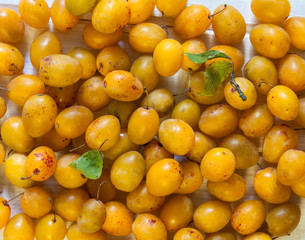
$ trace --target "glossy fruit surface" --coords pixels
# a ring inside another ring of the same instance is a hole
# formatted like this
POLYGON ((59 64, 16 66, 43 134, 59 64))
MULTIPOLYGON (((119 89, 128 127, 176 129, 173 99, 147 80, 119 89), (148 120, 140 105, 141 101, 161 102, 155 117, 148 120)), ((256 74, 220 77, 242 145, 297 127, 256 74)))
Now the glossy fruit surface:
POLYGON ((154 66, 153 57, 149 55, 145 55, 136 59, 132 64, 130 68, 130 72, 136 76, 142 83, 148 92, 150 92, 155 89, 160 80, 160 77, 154 66))
POLYGON ((15 103, 21 106, 23 106, 28 98, 33 95, 38 94, 44 94, 46 90, 44 84, 37 76, 33 75, 20 75, 12 80, 8 83, 7 88, 10 91, 7 94, 8 98, 15 103))
POLYGON ((235 173, 230 177, 230 178, 222 182, 216 182, 208 181, 206 185, 209 192, 212 195, 218 199, 227 202, 234 202, 240 200, 244 195, 246 191, 246 182, 243 177, 235 173))
POLYGON ((253 233, 259 229, 263 223, 266 215, 265 210, 264 204, 260 201, 258 200, 247 200, 238 205, 235 209, 232 215, 231 220, 231 226, 239 233, 243 235, 247 235, 253 233))
POLYGON ((158 88, 149 93, 141 102, 141 106, 145 108, 149 107, 155 109, 159 116, 161 118, 167 115, 173 108, 175 103, 175 99, 172 93, 172 92, 165 88, 158 88))
POLYGON ((107 106, 111 102, 111 98, 106 93, 104 89, 103 81, 103 77, 99 76, 95 76, 91 78, 90 78, 82 83, 79 88, 77 92, 77 103, 88 108, 92 111, 97 111, 107 106))
POLYGON ((267 162, 272 163, 278 163, 279 160, 282 154, 286 151, 290 149, 296 149, 298 145, 298 136, 296 131, 291 127, 287 125, 282 124, 280 125, 274 125, 270 130, 265 136, 264 139, 262 152, 264 160, 267 162))
POLYGON ((0 118, 1 118, 6 114, 7 110, 7 106, 5 101, 3 97, 0 97, 0 118))
POLYGON ((10 76, 15 75, 19 73, 23 70, 24 66, 24 60, 23 56, 18 49, 13 46, 4 43, 0 43, 0 58, 2 59, 6 59, 5 61, 1 61, 0 68, 0 74, 3 75, 10 76))
POLYGON ((92 18, 92 24, 94 28, 98 31, 102 33, 112 33, 123 28, 129 21, 130 19, 130 10, 127 1, 123 0, 117 0, 111 1, 101 0, 96 6, 93 11, 92 18))
POLYGON ((303 38, 301 37, 305 32, 305 18, 303 17, 295 16, 290 18, 285 22, 284 27, 284 28, 288 33, 291 39, 293 45, 297 48, 303 50, 305 49, 305 42, 303 38))
POLYGON ((208 17, 211 15, 210 10, 206 7, 202 5, 195 5, 197 4, 186 7, 175 19, 174 24, 174 32, 179 36, 182 38, 187 39, 193 38, 199 36, 205 32, 207 30, 211 23, 211 19, 208 17))
POLYGON ((204 239, 201 233, 197 230, 193 228, 183 228, 181 229, 175 233, 173 240, 204 240, 204 239))
POLYGON ((126 202, 127 207, 133 212, 137 214, 147 213, 148 212, 152 212, 158 209, 162 206, 165 201, 165 197, 163 196, 156 196, 152 195, 149 191, 144 180, 138 187, 127 195, 126 202))
POLYGON ((217 147, 216 146, 216 143, 209 137, 205 135, 199 131, 195 131, 195 142, 193 147, 186 155, 190 160, 195 161, 199 163, 203 160, 202 159, 207 152, 213 148, 217 147))
POLYGON ((103 225, 105 221, 106 217, 106 209, 104 204, 99 200, 97 200, 93 198, 91 198, 84 202, 79 211, 77 219, 77 224, 81 231, 87 233, 93 233, 99 231, 103 225))
POLYGON ((117 236, 126 236, 130 234, 132 232, 133 216, 132 214, 123 203, 115 201, 110 201, 112 202, 108 202, 105 204, 106 212, 106 217, 105 222, 102 228, 106 233, 111 234, 117 236))
POLYGON ((275 65, 272 61, 265 57, 261 56, 254 56, 248 61, 243 70, 244 76, 252 82, 256 89, 258 93, 265 94, 267 94, 272 87, 273 86, 277 85, 278 81, 278 74, 277 69, 275 65), (269 84, 262 83, 262 81, 266 82, 272 85, 272 86, 267 85, 269 84))
POLYGON ((255 191, 258 195, 261 198, 267 202, 274 204, 280 204, 288 201, 291 195, 291 188, 280 183, 277 178, 277 172, 275 168, 269 167, 268 167, 257 172, 254 177, 253 183, 255 191))
POLYGON ((88 127, 86 131, 86 137, 85 135, 87 145, 92 149, 96 150, 100 148, 101 152, 109 149, 114 146, 117 141, 118 141, 121 130, 120 124, 118 119, 114 116, 110 115, 103 115, 92 122, 88 127), (101 148, 102 143, 104 143, 102 147, 101 148), (104 140, 108 139, 106 142, 104 140))
POLYGON ((24 213, 20 213, 11 218, 10 220, 6 226, 3 233, 3 240, 13 240, 17 239, 22 240, 33 240, 34 238, 34 224, 31 218, 25 214, 24 213))
POLYGON ((37 94, 28 98, 23 107, 22 112, 22 121, 25 129, 30 136, 36 138, 41 136, 45 134, 53 128, 58 111, 57 106, 54 100, 49 96, 45 94, 37 94))
POLYGON ((24 154, 18 153, 14 153, 7 158, 4 164, 4 171, 7 178, 13 185, 19 188, 27 188, 31 187, 34 183, 35 182, 31 179, 21 180, 21 178, 25 178, 27 177, 26 168, 26 162, 27 156, 24 154))
POLYGON ((77 160, 80 156, 80 155, 72 153, 69 153, 64 155, 58 159, 56 169, 54 175, 55 178, 58 183, 62 186, 70 189, 77 188, 85 184, 88 179, 80 172, 77 170, 69 166, 69 164, 77 160))
POLYGON ((137 51, 143 53, 153 53, 155 49, 159 42, 167 38, 167 34, 162 27, 154 23, 153 23, 143 22, 145 23, 141 23, 137 24, 131 28, 129 35, 129 43, 133 49, 134 48, 137 51))
POLYGON ((232 211, 231 207, 229 203, 225 203, 221 201, 217 200, 213 200, 200 204, 196 209, 193 216, 193 220, 195 225, 199 230, 204 232, 207 233, 211 233, 216 232, 220 230, 226 226, 230 220, 231 215, 232 211))
POLYGON ((134 24, 142 22, 149 18, 152 14, 154 10, 156 2, 156 0, 131 0, 127 2, 131 13, 129 22, 130 24, 134 24))
POLYGON ((26 131, 24 125, 22 121, 22 118, 13 116, 9 118, 2 124, 1 129, 1 136, 3 140, 3 141, 6 145, 7 146, 17 152, 21 153, 25 153, 29 152, 33 149, 35 141, 34 140, 26 131))
POLYGON ((303 180, 291 186, 291 188, 295 194, 297 194, 299 196, 304 198, 305 196, 304 192, 305 194, 304 188, 305 190, 305 179, 303 179, 303 180))
POLYGON ((190 99, 185 99, 175 105, 171 114, 171 118, 178 119, 180 119, 184 121, 189 124, 192 128, 195 128, 197 125, 200 117, 201 111, 199 104, 194 101, 190 99))
POLYGON ((35 227, 35 236, 37 240, 43 240, 47 239, 58 240, 62 240, 65 238, 66 232, 66 227, 65 223, 62 218, 56 215, 50 214, 49 214, 39 220, 35 227))
POLYGON ((157 112, 152 108, 146 108, 140 107, 135 110, 131 116, 129 120, 127 130, 128 128, 128 135, 131 141, 137 145, 141 145, 145 144, 149 142, 157 135, 160 123, 159 116, 157 112))
POLYGON ((156 2, 156 6, 158 10, 166 16, 170 17, 174 17, 180 13, 186 6, 187 4, 187 0, 157 0, 156 2))
POLYGON ((148 171, 154 163, 165 158, 174 158, 174 154, 171 153, 163 147, 163 146, 158 140, 154 139, 150 142, 150 143, 146 145, 142 153, 143 156, 145 161, 146 169, 146 175, 148 171))
POLYGON ((83 106, 75 105, 65 109, 58 114, 55 120, 55 129, 59 136, 66 138, 75 138, 80 136, 85 133, 85 132, 87 128, 93 120, 93 113, 87 108, 83 106))
POLYGON ((103 151, 104 157, 108 159, 113 161, 115 160, 121 155, 129 151, 134 151, 138 150, 139 146, 131 141, 127 131, 126 129, 122 129, 118 140, 114 146, 109 149, 105 151, 103 151))
POLYGON ((174 232, 182 228, 187 226, 192 220, 194 211, 193 201, 188 197, 185 195, 176 195, 169 199, 162 207, 160 211, 160 218, 163 222, 168 232, 169 231, 174 232))
POLYGON ((65 0, 65 5, 69 12, 76 16, 84 15, 85 14, 89 12, 93 9, 97 2, 97 0, 89 0, 84 1, 84 0, 73 1, 69 0, 65 0))
POLYGON ((279 83, 290 88, 292 90, 296 92, 298 92, 302 91, 305 87, 305 60, 297 55, 293 54, 289 54, 280 60, 278 67, 279 83))
POLYGON ((51 177, 54 174, 56 166, 56 157, 54 151, 48 147, 42 146, 43 147, 38 147, 33 150, 27 157, 26 164, 26 169, 27 177, 32 176, 31 179, 35 181, 44 181, 51 177))
POLYGON ((111 181, 114 186, 119 190, 127 192, 130 192, 137 188, 142 181, 145 174, 145 162, 143 156, 139 152, 135 151, 129 151, 119 156, 115 161, 112 166, 110 174, 111 181))
POLYGON ((299 112, 297 116, 294 121, 300 126, 303 127, 305 126, 305 116, 304 112, 305 98, 303 94, 298 97, 299 99, 299 112))
POLYGON ((88 192, 82 188, 76 188, 74 189, 65 189, 60 192, 56 197, 54 201, 53 207, 56 214, 63 218, 63 219, 71 222, 75 222, 77 219, 79 211, 83 204, 90 198, 88 192))
POLYGON ((99 31, 95 30, 90 22, 84 27, 83 32, 83 39, 86 45, 91 48, 96 49, 102 49, 107 46, 111 46, 114 45, 120 41, 123 36, 123 30, 118 30, 113 33, 108 33, 110 34, 98 32, 99 31))
POLYGON ((304 152, 300 150, 290 149, 283 153, 280 158, 277 167, 277 173, 278 179, 283 185, 290 186, 295 184, 303 180, 304 179, 305 165, 305 152, 304 152))
POLYGON ((168 77, 173 75, 179 70, 182 65, 184 56, 182 45, 177 41, 173 39, 165 39, 161 41, 160 41, 155 48, 153 54, 153 56, 155 67, 157 71, 161 76, 168 77))
POLYGON ((165 227, 161 219, 154 215, 145 213, 147 214, 139 214, 132 225, 132 232, 136 239, 139 240, 166 240, 167 238, 167 232, 165 227))
POLYGON ((121 70, 116 70, 111 72, 105 77, 104 82, 104 87, 105 91, 110 97, 119 101, 132 101, 136 100, 142 96, 144 89, 143 90, 143 85, 139 79, 134 75, 131 73, 127 71, 121 70))
POLYGON ((19 42, 23 39, 25 27, 23 21, 18 13, 11 9, 6 7, 1 7, 0 10, 0 29, 1 33, 0 37, 0 41, 6 43, 17 43, 19 42))
POLYGON ((271 128, 272 127, 275 120, 273 115, 272 114, 272 113, 266 104, 256 104, 251 108, 243 112, 241 116, 240 115, 239 126, 240 128, 243 132, 246 137, 252 138, 256 138, 264 136, 271 128))
POLYGON ((239 118, 237 110, 226 104, 217 104, 209 107, 204 110, 201 115, 198 125, 201 131, 205 134, 210 135, 208 136, 219 138, 227 136, 231 134, 237 128, 238 122, 238 118, 239 118))
POLYGON ((192 148, 194 144, 195 140, 195 135, 193 130, 187 123, 182 120, 176 119, 168 119, 164 121, 163 121, 160 125, 158 133, 159 139, 162 145, 170 152, 177 155, 183 155, 190 151, 192 148))
POLYGON ((52 4, 50 13, 51 19, 55 27, 60 31, 61 31, 65 32, 70 31, 74 28, 75 28, 79 21, 79 17, 75 16, 70 13, 66 7, 65 0, 54 0, 53 4, 52 4))
POLYGON ((96 231, 98 232, 92 233, 85 233, 81 231, 77 224, 73 224, 68 228, 67 235, 68 240, 106 240, 106 234, 101 230, 96 231))
POLYGON ((6 150, 3 144, 1 142, 0 147, 0 165, 3 163, 6 158, 6 150))
POLYGON ((110 72, 114 71, 115 70, 123 70, 127 71, 130 69, 131 63, 130 57, 129 57, 127 52, 123 49, 118 46, 108 46, 110 47, 105 47, 98 55, 96 59, 96 66, 98 71, 104 76, 105 76, 110 72))
POLYGON ((291 42, 289 35, 284 29, 276 25, 270 24, 261 24, 254 27, 250 32, 250 40, 253 46, 258 53, 268 58, 277 59, 285 56, 289 49, 291 42))
POLYGON ((244 238, 243 240, 272 240, 272 239, 268 234, 261 232, 258 232, 251 234, 244 238))
POLYGON ((39 64, 39 78, 47 85, 55 87, 65 87, 71 85, 76 82, 81 78, 83 73, 82 66, 76 59, 67 55, 59 54, 52 54, 42 59, 39 64))
POLYGON ((277 85, 279 86, 276 86, 270 90, 267 96, 267 103, 268 107, 272 114, 281 119, 286 121, 290 121, 296 118, 298 114, 299 110, 299 103, 298 99, 296 95, 291 89, 287 87, 282 85, 277 85))
POLYGON ((240 42, 244 37, 246 33, 246 24, 244 19, 242 15, 237 9, 230 5, 226 5, 226 7, 223 5, 219 5, 214 11, 215 16, 213 16, 212 21, 212 25, 215 36, 217 39, 221 44, 234 45, 240 42), (217 12, 222 11, 219 13, 217 12))
POLYGON ((39 64, 42 59, 52 54, 61 54, 62 52, 62 48, 60 40, 57 37, 54 33, 47 31, 45 31, 36 37, 32 43, 30 50, 30 57, 32 65, 37 69, 39 68, 39 64))
POLYGON ((71 140, 70 138, 66 138, 59 136, 54 127, 51 130, 42 136, 36 139, 36 145, 39 146, 46 146, 51 148, 55 152, 61 151, 69 146, 71 142, 71 140))
POLYGON ((138 105, 135 101, 127 102, 115 100, 112 100, 108 106, 107 109, 109 114, 116 116, 119 120, 122 128, 126 128, 128 126, 128 122, 132 114, 138 107, 138 105))
POLYGON ((40 218, 44 216, 49 213, 52 209, 52 206, 53 198, 50 192, 44 188, 39 186, 33 186, 25 191, 20 200, 20 204, 23 211, 29 216, 33 218, 40 218))
POLYGON ((180 164, 183 170, 184 175, 184 179, 182 183, 179 188, 175 191, 175 193, 182 194, 189 194, 193 192, 194 192, 200 188, 203 182, 203 178, 200 170, 200 166, 196 163, 191 161, 182 161, 180 164))
POLYGON ((35 1, 33 0, 22 0, 20 1, 19 2, 19 12, 21 16, 22 19, 29 25, 35 28, 40 29, 41 29, 47 26, 49 22, 50 15, 50 11, 47 2, 44 0, 35 1))
POLYGON ((237 240, 237 239, 234 233, 230 232, 216 232, 218 233, 213 233, 206 236, 208 237, 204 239, 206 240, 237 240))
POLYGON ((227 148, 232 151, 235 157, 236 161, 236 169, 246 169, 255 165, 259 160, 260 156, 258 147, 251 141, 243 135, 241 134, 233 134, 223 139, 219 146, 227 148))
POLYGON ((83 73, 81 79, 87 79, 94 76, 96 69, 95 63, 96 59, 95 55, 90 51, 86 49, 78 47, 77 47, 68 51, 67 55, 68 55, 76 59, 82 65, 83 73))
POLYGON ((216 182, 221 182, 226 180, 231 177, 234 172, 236 164, 235 156, 234 155, 229 149, 225 148, 219 148, 221 147, 217 148, 214 148, 208 151, 203 158, 200 165, 201 172, 204 178, 211 181, 216 182))
POLYGON ((6 199, 0 196, 0 213, 1 217, 0 224, 0 229, 2 229, 8 222, 10 218, 11 213, 11 209, 9 204, 8 203, 6 199))
POLYGON ((288 17, 290 13, 291 8, 290 4, 288 0, 252 0, 251 5, 251 9, 253 13, 261 22, 281 25, 288 17))
POLYGON ((298 226, 301 216, 301 211, 298 205, 297 205, 293 203, 284 203, 286 204, 279 205, 268 212, 270 213, 267 214, 266 221, 268 230, 272 235, 277 236, 283 236, 289 234, 298 226))
POLYGON ((182 168, 180 164, 175 160, 170 158, 166 158, 159 161, 152 165, 147 174, 146 179, 146 184, 149 192, 156 196, 166 196, 176 191, 179 187, 183 181, 183 177, 184 177, 182 168))

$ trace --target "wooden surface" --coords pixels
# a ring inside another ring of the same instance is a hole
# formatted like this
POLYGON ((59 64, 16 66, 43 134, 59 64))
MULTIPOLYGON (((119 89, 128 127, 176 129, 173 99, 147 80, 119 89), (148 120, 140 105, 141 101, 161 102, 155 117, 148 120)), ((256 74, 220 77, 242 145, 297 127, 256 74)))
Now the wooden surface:
MULTIPOLYGON (((76 28, 69 32, 65 33, 57 31, 53 26, 51 20, 47 29, 37 30, 26 25, 26 29, 24 38, 19 44, 14 44, 23 54, 25 61, 24 74, 36 74, 36 70, 32 66, 29 57, 29 48, 34 38, 43 31, 48 30, 54 32, 61 42, 63 47, 63 54, 74 47, 83 47, 88 48, 84 43, 82 39, 82 30, 84 26, 90 18, 90 14, 82 17, 76 28)), ((250 0, 229 0, 225 1, 211 0, 189 0, 188 5, 199 3, 205 5, 213 12, 218 5, 225 3, 230 4, 237 8, 245 18, 247 25, 247 34, 242 42, 236 46, 245 54, 245 63, 256 54, 249 40, 248 32, 254 25, 258 23, 251 11, 250 6, 250 0)), ((166 87, 171 90, 173 94, 184 92, 184 83, 188 75, 182 69, 174 76, 169 78, 165 78, 160 81, 159 87, 166 87)), ((301 240, 305 239, 305 200, 293 195, 289 201, 299 204, 303 211, 303 215, 300 223, 297 229, 292 233, 290 237, 283 237, 279 239, 286 239, 301 240)), ((13 197, 24 190, 18 189, 8 182, 4 174, 3 165, 0 168, 0 189, 1 195, 8 199, 13 197)), ((247 192, 241 201, 248 199, 258 198, 255 193, 252 184, 253 176, 258 169, 258 165, 243 171, 236 171, 246 179, 247 183, 247 192)), ((290 16, 305 16, 305 4, 304 0, 290 0, 292 8, 290 16)), ((195 207, 207 200, 211 198, 205 187, 205 182, 201 189, 191 195, 194 202, 195 207)), ((128 32, 131 26, 127 26, 125 32, 123 41, 120 42, 120 46, 126 49, 133 60, 141 55, 132 50, 128 45, 128 32)), ((213 32, 210 28, 205 34, 201 36, 208 48, 218 44, 213 34, 213 32)), ((13 102, 8 101, 8 110, 6 117, 16 115, 20 115, 21 108, 16 106, 13 102)), ((297 126, 293 123, 288 123, 298 129, 299 139, 299 149, 305 150, 305 131, 297 126)), ((53 178, 42 184, 55 194, 61 189, 53 178)), ((18 0, 0 0, 0 7, 8 7, 18 11, 18 0)), ((169 38, 176 38, 173 33, 172 29, 173 19, 166 17, 165 22, 169 29, 169 38)), ((11 204, 13 216, 21 211, 19 200, 15 200, 11 204)), ((156 9, 154 15, 148 21, 161 24, 160 14, 156 9)), ((12 77, 8 77, 0 76, 0 86, 5 87, 12 77)), ((135 239, 131 236, 125 237, 119 237, 107 236, 107 239, 135 239)), ((261 151, 261 139, 257 139, 256 142, 261 151)), ((186 95, 180 95, 175 99, 178 101, 186 95)), ((0 92, 1 96, 6 97, 4 92, 0 92)), ((0 240, 2 239, 2 231, 0 231, 0 240)), ((236 76, 242 76, 241 71, 236 76)), ((48 0, 50 7, 52 0, 48 0)), ((300 55, 305 58, 305 53, 300 55)), ((172 239, 171 233, 168 239, 172 239)), ((267 208, 271 207, 266 203, 267 208)), ((231 205, 235 207, 237 203, 231 205)), ((0 123, 6 118, 4 117, 0 123)), ((92 51, 97 54, 97 51, 92 51)))

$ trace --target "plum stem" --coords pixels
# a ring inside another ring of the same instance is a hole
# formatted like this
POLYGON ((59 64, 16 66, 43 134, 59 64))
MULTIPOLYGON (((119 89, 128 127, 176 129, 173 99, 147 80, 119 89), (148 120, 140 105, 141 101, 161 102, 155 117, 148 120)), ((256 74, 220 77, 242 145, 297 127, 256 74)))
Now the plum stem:
POLYGON ((0 87, 0 90, 3 90, 7 92, 10 92, 10 90, 6 88, 0 87))
POLYGON ((219 11, 214 14, 208 16, 208 19, 210 19, 216 15, 222 12, 227 8, 227 4, 224 4, 224 8, 223 9, 219 11))
POLYGON ((260 163, 257 163, 257 164, 260 168, 261 170, 264 169, 260 163))
POLYGON ((23 192, 21 193, 7 201, 7 203, 8 203, 23 195, 25 193, 23 192))
POLYGON ((275 86, 270 83, 264 81, 260 81, 258 85, 256 85, 260 88, 262 83, 263 83, 272 87, 273 87, 275 86))
POLYGON ((22 180, 26 180, 32 178, 33 176, 38 174, 39 172, 40 174, 40 170, 36 168, 33 172, 34 173, 30 176, 25 178, 23 177, 19 178, 22 180))
POLYGON ((53 202, 51 198, 48 198, 48 200, 52 205, 52 210, 54 217, 54 219, 52 219, 53 223, 56 223, 57 222, 56 217, 54 206, 53 202))
POLYGON ((165 25, 164 14, 165 13, 161 12, 162 14, 162 26, 161 26, 165 31, 167 34, 168 35, 169 35, 169 31, 167 26, 165 25))
POLYGON ((191 74, 189 71, 188 81, 188 85, 187 92, 191 92, 191 74))
POLYGON ((287 52, 287 54, 300 54, 305 52, 305 50, 301 50, 303 51, 295 52, 287 52))
POLYGON ((105 139, 98 149, 99 152, 100 150, 105 143, 106 142, 110 139, 105 139))
POLYGON ((105 182, 105 181, 103 181, 99 184, 97 192, 97 196, 96 199, 99 200, 100 190, 101 186, 106 183, 105 182))
POLYGON ((232 59, 230 58, 232 65, 232 70, 230 83, 237 92, 238 92, 239 96, 242 100, 242 101, 246 101, 247 99, 245 95, 240 88, 240 86, 236 83, 234 75, 234 64, 232 59))
POLYGON ((70 150, 68 151, 71 152, 72 152, 84 147, 88 144, 85 143, 81 145, 70 150))

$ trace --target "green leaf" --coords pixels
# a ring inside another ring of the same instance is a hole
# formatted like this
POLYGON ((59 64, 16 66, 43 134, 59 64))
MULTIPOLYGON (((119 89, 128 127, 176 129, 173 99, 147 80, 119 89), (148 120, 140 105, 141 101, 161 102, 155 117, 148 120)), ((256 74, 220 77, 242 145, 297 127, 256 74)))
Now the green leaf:
POLYGON ((199 54, 189 53, 185 52, 186 56, 192 61, 198 64, 203 63, 209 60, 217 58, 224 58, 232 60, 231 59, 228 55, 227 55, 219 51, 215 50, 210 50, 205 52, 201 54, 199 54))
POLYGON ((219 84, 221 84, 229 75, 232 71, 232 66, 231 62, 225 61, 226 60, 222 61, 218 61, 211 64, 207 67, 204 76, 205 74, 205 80, 204 78, 205 83, 204 87, 201 93, 201 95, 214 96, 217 90, 219 84))
POLYGON ((75 169, 79 171, 85 176, 90 179, 97 179, 101 176, 103 165, 103 159, 100 152, 97 150, 92 150, 85 153, 79 158, 75 161, 69 164, 70 167, 75 169))

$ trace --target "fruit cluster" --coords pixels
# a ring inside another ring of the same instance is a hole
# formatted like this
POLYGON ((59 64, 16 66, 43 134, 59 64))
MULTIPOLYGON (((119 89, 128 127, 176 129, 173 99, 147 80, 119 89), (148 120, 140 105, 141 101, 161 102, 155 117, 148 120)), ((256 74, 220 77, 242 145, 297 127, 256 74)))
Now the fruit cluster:
POLYGON ((305 198, 305 152, 298 149, 298 135, 293 126, 305 127, 305 95, 301 95, 305 87, 305 60, 296 53, 305 50, 305 17, 289 17, 291 8, 289 0, 251 0, 252 13, 262 22, 251 29, 249 35, 252 46, 259 55, 253 57, 244 65, 244 54, 235 45, 243 41, 247 31, 245 21, 238 9, 223 3, 212 12, 201 4, 188 5, 186 0, 54 0, 50 9, 45 0, 19 0, 19 13, 7 7, 0 7, 0 76, 11 76, 5 90, 9 104, 14 104, 23 110, 20 116, 6 116, 7 107, 5 99, 0 96, 0 117, 5 117, 1 126, 0 163, 9 182, 16 187, 25 190, 18 197, 23 213, 11 217, 10 200, 0 197, 0 229, 4 228, 2 240, 62 240, 67 236, 68 240, 105 240, 107 234, 122 237, 132 234, 136 240, 165 240, 173 236, 173 240, 235 240, 239 238, 246 240, 268 240, 289 234, 299 225, 301 210, 297 204, 289 202, 292 196, 305 198), (91 17, 83 29, 83 40, 89 49, 76 47, 64 54, 60 40, 50 31, 44 31, 32 41, 28 54, 37 75, 22 74, 24 67, 24 57, 15 46, 21 41, 27 28, 46 29, 50 19, 57 30, 67 33, 75 28, 84 14, 91 17), (267 166, 258 170, 252 180, 256 199, 246 200, 245 170, 258 165, 267 166), (148 22, 155 8, 162 13, 162 19, 174 19, 172 27, 174 35, 169 38, 168 26, 148 22), (174 93, 163 87, 170 76, 185 75, 178 84, 183 88, 183 93, 174 93), (203 36, 211 25, 217 44, 207 51, 203 36), (193 201, 198 189, 201 195, 203 185, 211 200, 197 203, 193 201), (55 198, 46 183, 52 181, 62 188, 55 198), (142 55, 133 61, 128 51, 134 51, 142 55), (262 140, 262 148, 258 149, 258 140, 262 140), (129 41, 121 41, 126 33, 129 41), (235 77, 242 72, 244 77, 235 77), (38 220, 34 227, 33 219, 38 220))

